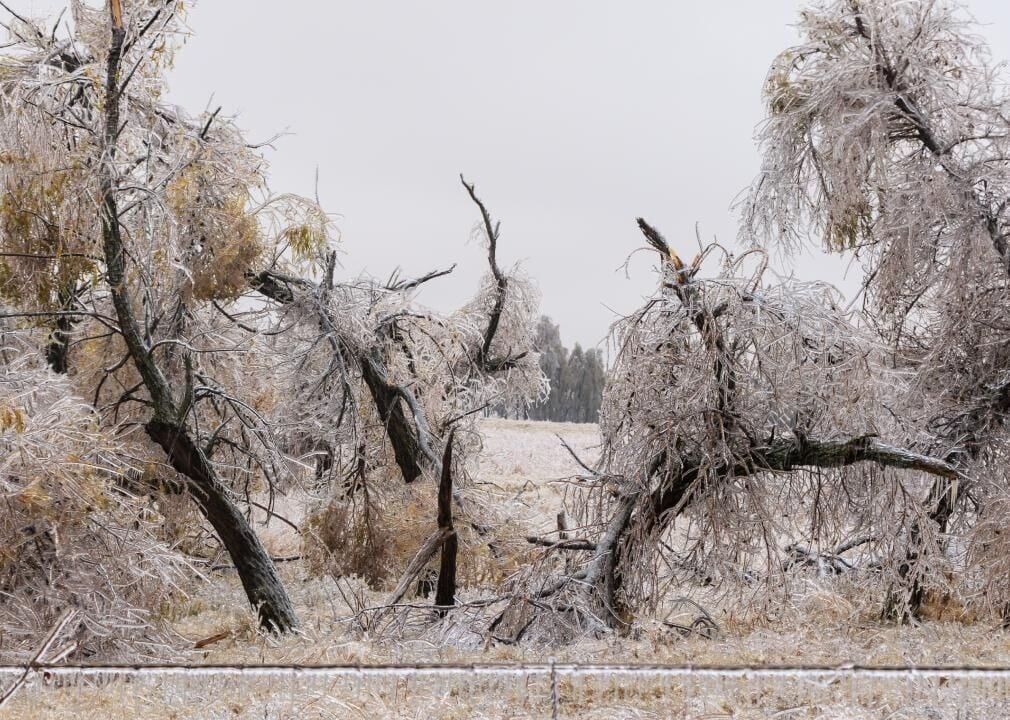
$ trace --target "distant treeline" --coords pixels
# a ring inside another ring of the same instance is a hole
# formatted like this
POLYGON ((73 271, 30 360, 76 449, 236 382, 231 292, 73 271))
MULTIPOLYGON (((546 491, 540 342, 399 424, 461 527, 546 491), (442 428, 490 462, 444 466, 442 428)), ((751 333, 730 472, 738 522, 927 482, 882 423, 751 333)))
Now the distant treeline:
POLYGON ((540 362, 541 368, 550 382, 550 394, 546 401, 529 409, 527 413, 528 419, 586 423, 597 422, 600 409, 605 378, 605 372, 602 354, 598 349, 583 350, 577 342, 571 352, 562 344, 559 326, 546 316, 542 316, 537 327, 536 350, 541 353, 540 362))

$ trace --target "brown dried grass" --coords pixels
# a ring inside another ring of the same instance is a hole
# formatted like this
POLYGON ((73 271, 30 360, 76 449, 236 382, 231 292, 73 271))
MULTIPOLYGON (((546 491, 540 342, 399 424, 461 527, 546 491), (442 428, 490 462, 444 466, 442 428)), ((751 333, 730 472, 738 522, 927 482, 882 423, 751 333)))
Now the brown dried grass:
MULTIPOLYGON (((787 591, 773 602, 741 606, 734 599, 705 587, 686 588, 713 613, 723 632, 718 640, 682 635, 662 626, 659 619, 683 620, 672 603, 642 621, 636 637, 602 637, 552 649, 462 642, 452 631, 454 620, 432 626, 430 619, 394 628, 380 625, 362 630, 360 608, 383 604, 386 592, 369 586, 364 577, 314 573, 307 563, 295 562, 279 566, 302 620, 301 634, 278 639, 260 634, 233 571, 219 572, 189 600, 177 602, 168 617, 187 645, 177 648, 189 662, 222 663, 546 662, 551 654, 560 662, 600 663, 625 662, 690 664, 1005 664, 1010 662, 1010 638, 987 619, 958 615, 955 600, 935 598, 939 620, 908 627, 881 624, 878 619, 881 592, 871 576, 795 576, 787 591), (198 650, 192 645, 217 634, 225 637, 198 650)), ((59 689, 30 686, 7 711, 14 719, 89 717, 128 718, 372 718, 539 718, 551 716, 549 679, 539 676, 530 678, 286 679, 280 677, 199 679, 168 677, 101 686, 78 685, 59 689)), ((951 681, 942 687, 921 680, 818 683, 802 680, 675 680, 654 676, 635 677, 559 678, 561 718, 892 718, 987 718, 1004 716, 1010 694, 1001 685, 951 681)), ((555 452, 557 425, 486 422, 487 440, 475 482, 492 481, 527 512, 526 531, 543 531, 563 494, 550 481, 575 471, 566 454, 555 452)), ((402 495, 407 508, 390 534, 413 534, 390 543, 400 567, 430 525, 434 487, 419 485, 402 495)), ((595 442, 595 427, 560 428, 582 453, 595 442)), ((480 588, 467 585, 460 593, 464 601, 480 596, 480 588)), ((278 534, 278 547, 290 547, 293 538, 278 534)))

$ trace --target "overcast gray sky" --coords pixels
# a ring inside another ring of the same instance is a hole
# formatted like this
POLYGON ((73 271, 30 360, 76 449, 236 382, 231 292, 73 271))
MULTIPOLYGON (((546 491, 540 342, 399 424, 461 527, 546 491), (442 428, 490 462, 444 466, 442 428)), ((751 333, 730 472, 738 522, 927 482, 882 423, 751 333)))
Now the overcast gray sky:
MULTIPOLYGON (((678 0, 546 0, 314 1, 202 0, 187 16, 194 34, 180 54, 171 78, 171 99, 194 112, 223 104, 257 140, 286 132, 269 154, 274 189, 312 194, 318 167, 320 199, 336 217, 342 236, 344 273, 386 275, 398 265, 410 275, 459 261, 455 275, 430 284, 420 301, 446 310, 469 298, 486 264, 479 245, 468 240, 477 216, 457 179, 463 171, 502 223, 501 261, 519 262, 543 289, 543 311, 560 323, 566 344, 597 345, 616 315, 634 310, 655 285, 652 255, 636 255, 627 278, 619 266, 641 242, 633 218, 644 215, 686 254, 693 254, 695 222, 705 237, 735 243, 736 221, 730 206, 759 170, 753 133, 762 116, 760 89, 772 57, 798 39, 793 24, 803 3, 793 0, 728 0, 701 2, 678 0)), ((967 2, 1000 60, 1010 57, 1010 1, 972 0, 967 2)), ((836 259, 809 256, 794 263, 797 275, 827 279, 850 290, 858 284, 836 259)), ((13 5, 39 11, 60 4, 57 0, 31 0, 13 5)))

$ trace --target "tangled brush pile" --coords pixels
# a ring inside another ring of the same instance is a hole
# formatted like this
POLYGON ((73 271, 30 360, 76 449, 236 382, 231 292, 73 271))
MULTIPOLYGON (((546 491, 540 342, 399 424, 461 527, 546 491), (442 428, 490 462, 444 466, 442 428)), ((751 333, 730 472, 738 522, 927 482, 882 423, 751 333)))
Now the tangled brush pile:
POLYGON ((73 396, 65 379, 38 365, 11 345, 9 333, 3 344, 3 371, 0 375, 0 543, 0 662, 25 661, 36 643, 66 610, 76 610, 74 625, 62 650, 64 657, 86 657, 100 653, 105 660, 150 656, 160 634, 155 619, 167 590, 177 589, 187 570, 181 556, 155 538, 154 518, 143 501, 122 488, 122 478, 137 471, 124 443, 111 432, 100 428, 88 404, 73 396))

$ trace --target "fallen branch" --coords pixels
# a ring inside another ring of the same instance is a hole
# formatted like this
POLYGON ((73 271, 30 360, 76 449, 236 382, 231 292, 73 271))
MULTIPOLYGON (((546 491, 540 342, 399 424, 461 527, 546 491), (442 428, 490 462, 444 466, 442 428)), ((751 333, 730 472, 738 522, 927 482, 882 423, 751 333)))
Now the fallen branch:
POLYGON ((676 630, 685 636, 693 633, 707 639, 718 639, 720 632, 718 627, 713 621, 708 618, 703 616, 699 616, 694 619, 690 626, 685 625, 666 620, 662 621, 663 625, 676 630))
POLYGON ((842 553, 876 540, 875 536, 861 536, 844 542, 827 552, 819 552, 795 543, 788 545, 783 549, 788 556, 782 565, 784 571, 798 565, 808 567, 816 567, 820 576, 841 574, 853 570, 857 566, 841 557, 842 553))
POLYGON ((194 649, 201 649, 215 643, 228 638, 231 634, 231 631, 226 630, 202 639, 194 643, 194 649))
POLYGON ((784 549, 787 556, 782 565, 783 572, 797 566, 816 568, 818 576, 838 575, 853 570, 855 566, 834 553, 821 553, 798 544, 789 544, 784 549))
POLYGON ((579 538, 555 540, 536 536, 526 536, 527 542, 534 545, 543 546, 552 549, 570 550, 593 551, 597 550, 597 544, 591 541, 579 538))
POLYGON ((689 605, 695 609, 698 613, 689 627, 666 619, 662 621, 665 626, 678 630, 683 635, 694 633, 707 639, 718 639, 722 633, 721 628, 709 612, 697 602, 687 597, 678 597, 671 600, 671 604, 689 605))
MULTIPOLYGON (((30 660, 22 673, 6 691, 0 697, 0 708, 3 708, 25 683, 30 675, 42 661, 44 654, 48 652, 62 631, 77 615, 78 611, 74 608, 65 611, 44 639, 30 660)), ((68 652, 62 652, 57 654, 65 656, 68 652)))
POLYGON ((447 534, 442 528, 439 528, 426 539, 408 565, 396 587, 386 601, 385 606, 393 606, 398 604, 411 584, 423 568, 434 556, 446 538, 447 534))
POLYGON ((876 536, 861 536, 844 542, 837 546, 832 550, 832 554, 839 555, 847 551, 871 542, 876 540, 876 536))

